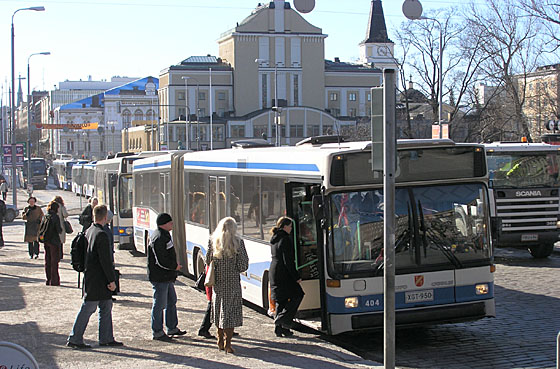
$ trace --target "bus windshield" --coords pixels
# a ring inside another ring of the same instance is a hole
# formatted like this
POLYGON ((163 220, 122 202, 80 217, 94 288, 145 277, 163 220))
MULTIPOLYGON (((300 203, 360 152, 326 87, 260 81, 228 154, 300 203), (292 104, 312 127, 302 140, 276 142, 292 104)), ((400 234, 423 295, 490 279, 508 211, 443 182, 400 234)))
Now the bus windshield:
POLYGON ((557 151, 551 152, 546 152, 541 152, 522 153, 512 152, 487 152, 487 160, 490 179, 490 187, 495 188, 515 188, 538 187, 553 187, 558 186, 559 159, 557 151))
MULTIPOLYGON (((490 258, 490 243, 487 220, 485 191, 481 184, 460 184, 417 187, 397 188, 396 195, 395 257, 397 273, 429 268, 462 268, 466 263, 479 262, 490 258)), ((376 190, 333 194, 331 198, 331 217, 329 259, 329 265, 339 278, 352 278, 358 276, 375 276, 383 274, 383 189, 376 190)))
POLYGON ((121 218, 132 218, 132 208, 133 188, 133 184, 132 175, 122 175, 119 179, 119 214, 121 218))
MULTIPOLYGON (((32 175, 46 175, 46 163, 44 159, 42 160, 31 160, 31 169, 32 175)), ((28 165, 26 160, 23 167, 23 172, 25 177, 27 175, 28 165)))

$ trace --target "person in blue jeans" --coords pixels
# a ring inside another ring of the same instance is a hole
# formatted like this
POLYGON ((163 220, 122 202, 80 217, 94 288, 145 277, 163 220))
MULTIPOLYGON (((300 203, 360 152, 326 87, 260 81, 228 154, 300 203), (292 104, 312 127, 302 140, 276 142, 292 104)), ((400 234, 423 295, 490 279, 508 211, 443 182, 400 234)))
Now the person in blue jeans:
POLYGON ((84 276, 84 300, 75 321, 70 335, 67 341, 67 346, 76 349, 87 349, 92 347, 84 343, 83 336, 91 316, 99 307, 99 346, 120 346, 124 344, 115 340, 113 335, 112 314, 112 293, 116 288, 115 279, 108 236, 103 229, 107 221, 107 206, 98 204, 93 210, 94 224, 85 232, 88 243, 84 276))
POLYGON ((148 278, 152 285, 153 289, 153 302, 151 314, 151 327, 154 340, 165 341, 171 341, 173 336, 181 336, 186 334, 186 331, 182 331, 177 327, 178 323, 176 303, 177 303, 177 297, 174 286, 178 271, 182 267, 177 262, 176 254, 170 232, 173 227, 172 217, 166 213, 162 213, 157 216, 156 223, 158 228, 151 237, 148 248, 148 278), (165 310, 165 323, 167 330, 167 335, 163 329, 163 318, 165 310))

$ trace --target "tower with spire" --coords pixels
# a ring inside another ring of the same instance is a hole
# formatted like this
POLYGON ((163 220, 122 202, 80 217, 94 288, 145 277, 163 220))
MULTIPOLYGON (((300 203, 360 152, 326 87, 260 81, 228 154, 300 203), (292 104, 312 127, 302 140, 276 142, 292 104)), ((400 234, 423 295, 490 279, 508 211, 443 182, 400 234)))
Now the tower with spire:
POLYGON ((21 77, 21 75, 20 74, 18 78, 19 82, 19 85, 17 97, 17 103, 16 107, 22 106, 20 105, 24 103, 23 96, 23 92, 21 82, 22 79, 25 79, 25 77, 21 77))
POLYGON ((360 62, 364 64, 372 64, 376 67, 380 68, 387 67, 396 67, 394 56, 394 43, 389 39, 384 16, 381 0, 372 0, 371 3, 369 21, 366 34, 366 39, 360 43, 360 62))

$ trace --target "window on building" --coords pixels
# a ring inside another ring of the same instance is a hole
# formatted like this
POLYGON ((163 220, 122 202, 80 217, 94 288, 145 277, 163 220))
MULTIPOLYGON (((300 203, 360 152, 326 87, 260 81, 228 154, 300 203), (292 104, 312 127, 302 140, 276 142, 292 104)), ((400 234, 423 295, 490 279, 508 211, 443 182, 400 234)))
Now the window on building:
POLYGON ((331 115, 335 116, 336 117, 340 115, 340 109, 336 108, 331 108, 330 111, 331 111, 331 115))
POLYGON ((225 109, 223 108, 219 108, 218 111, 218 116, 220 117, 224 117, 225 115, 225 109))
POLYGON ((356 95, 357 97, 356 93, 349 93, 348 98, 349 101, 356 101, 356 95))
POLYGON ((333 127, 332 125, 323 125, 323 135, 330 135, 334 134, 333 127))
POLYGON ((293 78, 293 91, 294 99, 293 104, 294 106, 298 106, 299 104, 299 75, 294 75, 293 78))
POLYGON ((267 125, 254 125, 253 130, 253 136, 256 138, 262 138, 263 133, 267 135, 268 135, 268 129, 267 125))
POLYGON ((313 137, 315 136, 319 136, 321 135, 320 130, 320 125, 318 124, 311 124, 307 126, 307 136, 313 137))
POLYGON ((234 138, 244 138, 245 136, 245 126, 243 125, 232 125, 231 128, 231 137, 234 138))
POLYGON ((138 120, 140 121, 144 119, 144 116, 142 110, 138 109, 134 112, 134 120, 138 120))
POLYGON ((261 106, 263 109, 267 107, 268 106, 267 102, 268 98, 267 93, 267 75, 265 74, 262 75, 261 86, 261 96, 262 94, 261 106))
POLYGON ((199 92, 199 100, 206 100, 206 93, 204 92, 199 92))
MULTIPOLYGON (((280 136, 281 138, 285 138, 286 136, 286 126, 284 125, 280 125, 280 136)), ((272 137, 276 137, 276 125, 272 125, 272 137)))
POLYGON ((129 110, 125 110, 122 112, 122 116, 123 124, 128 125, 131 123, 131 112, 129 110))
POLYGON ((185 98, 185 92, 178 92, 177 97, 178 95, 178 100, 183 100, 184 102, 185 98))
POLYGON ((214 125, 213 128, 213 140, 218 141, 223 141, 224 139, 224 126, 220 125, 214 125))
POLYGON ((204 117, 208 116, 206 114, 205 108, 200 108, 199 111, 199 117, 204 117))
POLYGON ((303 125, 294 124, 290 124, 290 137, 303 137, 303 125))
POLYGON ((226 95, 225 92, 218 92, 218 100, 222 101, 225 100, 226 95))
POLYGON ((71 149, 71 143, 72 143, 71 141, 67 141, 67 148, 66 152, 69 153, 71 153, 73 150, 73 146, 71 149))
POLYGON ((185 114, 186 108, 179 108, 178 111, 178 116, 177 118, 181 120, 183 120, 186 116, 185 114))
POLYGON ((355 117, 356 115, 356 109, 354 108, 349 108, 349 109, 348 113, 350 117, 355 117))
POLYGON ((330 95, 330 101, 337 101, 338 99, 338 93, 334 92, 331 92, 330 95))
POLYGON ((371 101, 371 93, 368 93, 367 96, 367 101, 371 101))
POLYGON ((155 115, 153 110, 151 109, 146 112, 146 120, 150 121, 155 120, 155 115))

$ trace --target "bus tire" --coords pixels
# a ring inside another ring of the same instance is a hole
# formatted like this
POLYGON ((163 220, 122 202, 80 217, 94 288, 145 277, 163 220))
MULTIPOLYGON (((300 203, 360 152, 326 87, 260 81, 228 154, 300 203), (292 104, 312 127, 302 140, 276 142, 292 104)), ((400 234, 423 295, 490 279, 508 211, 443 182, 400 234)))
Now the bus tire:
POLYGON ((546 243, 548 244, 543 244, 531 246, 530 245, 529 250, 530 252, 533 257, 538 259, 543 258, 545 258, 551 255, 553 251, 554 247, 554 243, 546 243))
POLYGON ((262 278, 262 305, 265 312, 266 313, 268 312, 269 308, 269 276, 268 271, 265 271, 262 278))
POLYGON ((200 252, 200 249, 196 249, 195 255, 196 257, 196 262, 193 266, 193 274, 195 277, 195 281, 205 270, 205 265, 206 265, 202 255, 202 252, 200 252))

